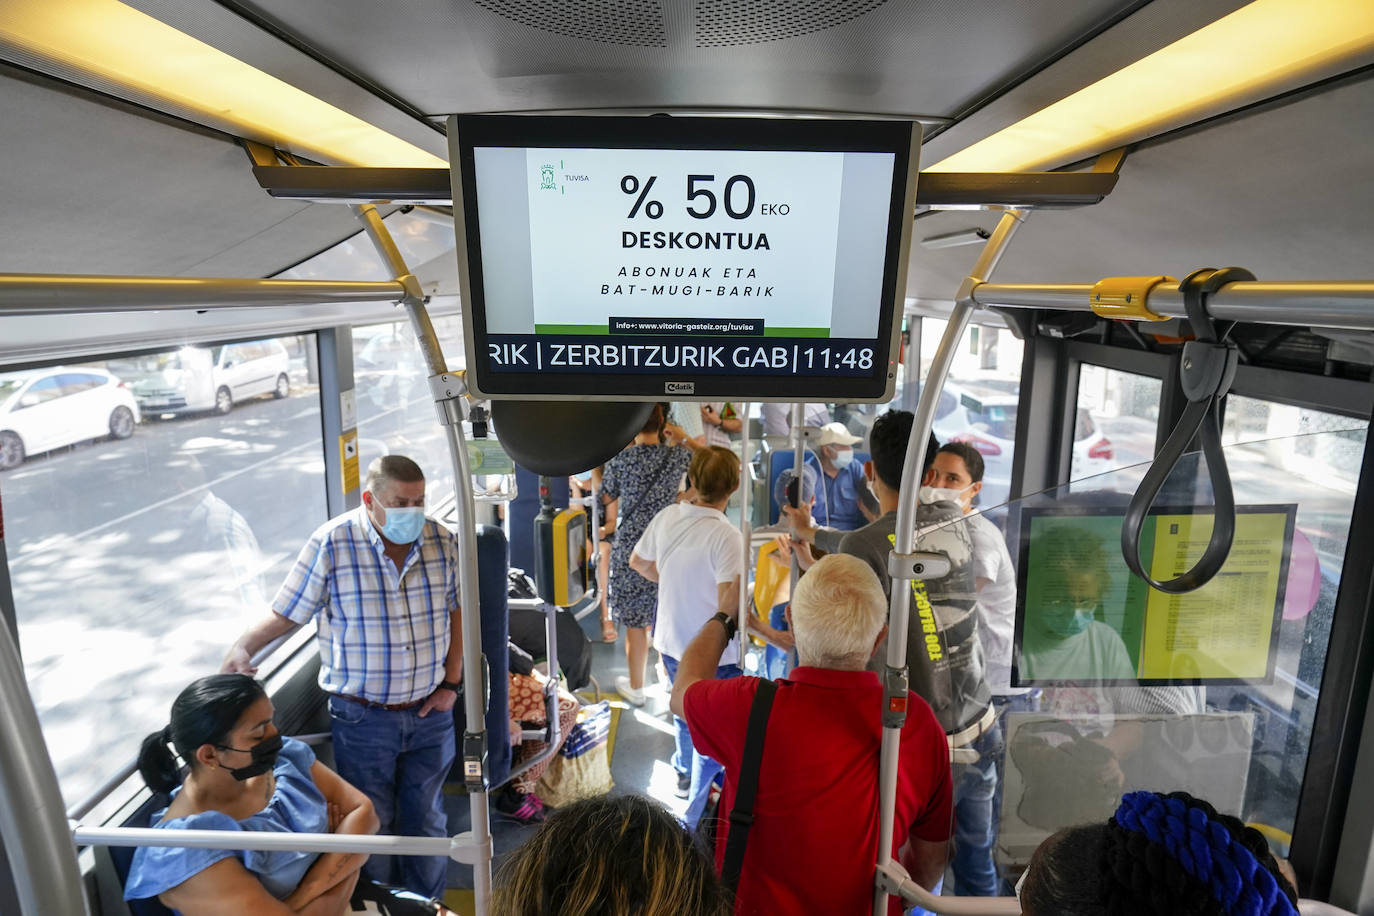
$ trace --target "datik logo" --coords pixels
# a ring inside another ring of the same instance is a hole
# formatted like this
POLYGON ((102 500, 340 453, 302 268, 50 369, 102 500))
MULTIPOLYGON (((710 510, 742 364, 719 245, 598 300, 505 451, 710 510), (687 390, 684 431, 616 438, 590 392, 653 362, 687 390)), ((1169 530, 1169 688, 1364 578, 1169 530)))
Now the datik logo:
POLYGON ((695 383, 690 381, 670 381, 665 383, 665 394, 685 394, 689 395, 694 394, 695 388, 695 383))

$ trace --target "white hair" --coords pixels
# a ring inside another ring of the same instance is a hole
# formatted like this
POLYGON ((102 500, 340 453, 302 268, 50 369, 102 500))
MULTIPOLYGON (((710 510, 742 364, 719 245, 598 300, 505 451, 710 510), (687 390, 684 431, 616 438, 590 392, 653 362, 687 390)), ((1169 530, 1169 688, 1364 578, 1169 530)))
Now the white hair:
POLYGON ((821 559, 800 579, 791 600, 791 620, 798 652, 802 664, 844 670, 858 670, 864 668, 871 655, 878 636, 885 622, 887 603, 881 584, 870 566, 856 557, 843 554, 832 554, 821 559))

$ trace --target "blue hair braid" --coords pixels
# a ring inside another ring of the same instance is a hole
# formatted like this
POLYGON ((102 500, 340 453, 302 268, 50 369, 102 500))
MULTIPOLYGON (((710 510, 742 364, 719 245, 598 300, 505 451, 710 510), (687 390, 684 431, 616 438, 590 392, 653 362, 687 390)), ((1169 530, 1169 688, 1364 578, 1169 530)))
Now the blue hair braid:
POLYGON ((1182 798, 1162 796, 1152 792, 1133 792, 1125 795, 1112 821, 1126 831, 1140 835, 1163 850, 1180 865, 1185 872, 1205 886, 1227 916, 1298 916, 1297 910, 1268 868, 1221 823, 1211 818, 1201 807, 1187 805, 1182 798))

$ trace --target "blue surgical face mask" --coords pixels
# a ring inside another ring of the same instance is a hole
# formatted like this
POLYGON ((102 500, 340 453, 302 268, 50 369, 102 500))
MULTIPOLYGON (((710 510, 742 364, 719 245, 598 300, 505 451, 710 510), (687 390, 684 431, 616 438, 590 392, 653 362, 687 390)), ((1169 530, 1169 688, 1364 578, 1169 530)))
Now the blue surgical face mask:
POLYGON ((577 480, 582 484, 586 484, 591 481, 593 472, 590 469, 581 473, 574 475, 575 479, 577 480))
POLYGON ((394 508, 382 506, 386 519, 380 530, 383 537, 395 544, 408 544, 414 542, 420 534, 425 522, 424 507, 400 507, 394 508))
POLYGON ((831 461, 837 469, 842 470, 846 468, 852 463, 854 456, 852 449, 845 449, 841 451, 837 451, 831 461))
POLYGON ((1075 606, 1059 606, 1053 611, 1045 615, 1044 622, 1050 631, 1061 637, 1067 638, 1081 633, 1088 628, 1094 618, 1095 607, 1094 603, 1075 606))

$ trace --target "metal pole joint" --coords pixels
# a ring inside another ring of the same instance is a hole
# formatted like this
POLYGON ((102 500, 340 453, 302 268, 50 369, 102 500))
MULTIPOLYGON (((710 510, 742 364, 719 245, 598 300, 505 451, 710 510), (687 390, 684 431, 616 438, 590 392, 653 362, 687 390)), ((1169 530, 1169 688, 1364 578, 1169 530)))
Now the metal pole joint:
POLYGON ((888 557, 887 573, 894 580, 934 580, 943 578, 949 575, 952 565, 948 557, 941 553, 917 552, 903 554, 893 550, 888 557))

